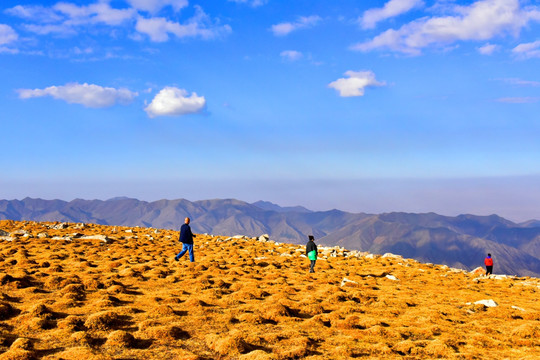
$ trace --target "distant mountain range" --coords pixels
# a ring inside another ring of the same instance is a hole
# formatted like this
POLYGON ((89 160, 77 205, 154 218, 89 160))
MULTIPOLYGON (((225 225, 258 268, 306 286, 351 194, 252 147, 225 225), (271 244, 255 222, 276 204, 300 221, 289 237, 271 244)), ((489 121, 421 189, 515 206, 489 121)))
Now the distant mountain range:
POLYGON ((47 200, 27 198, 20 200, 0 200, 0 219, 97 223, 107 225, 139 226, 169 229, 178 229, 187 215, 192 218, 193 232, 229 236, 240 234, 251 236, 269 234, 271 238, 278 241, 301 244, 306 242, 308 234, 313 234, 319 243, 331 246, 338 245, 349 249, 381 254, 389 252, 425 262, 439 263, 470 270, 478 266, 483 266, 483 259, 489 251, 495 259, 494 273, 540 277, 540 221, 535 220, 517 224, 496 215, 486 216, 462 215, 455 217, 442 216, 434 213, 419 214, 403 213, 370 214, 345 212, 337 210, 323 211, 312 211, 302 207, 282 207, 269 202, 259 201, 252 204, 232 199, 221 199, 197 201, 192 202, 184 199, 148 202, 122 197, 107 200, 87 200, 77 199, 69 202, 58 200, 47 200))

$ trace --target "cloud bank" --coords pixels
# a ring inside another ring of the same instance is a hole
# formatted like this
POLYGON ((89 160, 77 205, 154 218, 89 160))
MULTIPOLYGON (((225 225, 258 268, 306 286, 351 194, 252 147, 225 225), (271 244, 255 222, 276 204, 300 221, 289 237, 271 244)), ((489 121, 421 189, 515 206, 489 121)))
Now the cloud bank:
POLYGON ((370 87, 384 86, 387 83, 383 82, 377 81, 375 75, 372 71, 361 71, 357 72, 353 71, 348 71, 344 73, 348 78, 341 78, 328 84, 328 87, 336 89, 341 97, 350 97, 363 96, 365 92, 365 88, 370 87))
POLYGON ((49 96, 70 103, 80 104, 86 107, 93 108, 101 108, 110 107, 117 104, 125 105, 132 102, 134 98, 139 94, 132 92, 127 89, 123 88, 118 89, 109 87, 104 87, 92 84, 86 84, 70 83, 62 86, 51 86, 44 89, 22 89, 18 90, 20 99, 25 99, 49 96))
POLYGON ((535 7, 520 8, 519 0, 479 0, 468 6, 455 5, 451 7, 452 15, 447 16, 429 17, 421 18, 407 24, 396 30, 392 29, 387 30, 368 41, 355 44, 350 49, 364 52, 381 49, 386 49, 411 55, 419 55, 423 49, 429 46, 449 45, 457 41, 472 41, 487 40, 507 34, 517 36, 521 30, 531 21, 540 21, 540 11, 535 7))
POLYGON ((195 14, 184 22, 178 22, 176 16, 172 19, 155 15, 168 6, 173 9, 175 13, 188 6, 188 0, 125 0, 132 7, 114 8, 109 1, 98 1, 85 6, 67 2, 59 2, 50 7, 27 5, 19 5, 5 10, 6 14, 24 19, 29 22, 22 25, 27 31, 40 35, 56 34, 63 36, 73 36, 84 30, 92 30, 98 26, 104 26, 128 30, 136 34, 130 34, 130 38, 139 39, 146 35, 154 42, 161 42, 169 40, 169 35, 173 35, 178 38, 195 37, 209 39, 228 34, 232 31, 229 25, 221 25, 218 20, 213 20, 204 12, 200 6, 194 6, 195 14))
POLYGON ((165 87, 157 94, 149 105, 144 109, 147 113, 149 117, 153 118, 159 116, 178 116, 201 112, 204 108, 206 104, 206 99, 202 96, 198 96, 194 91, 190 97, 185 89, 181 89, 174 87, 165 87))
POLYGON ((152 13, 156 13, 165 7, 171 6, 175 12, 177 12, 184 8, 188 6, 188 0, 127 0, 128 3, 134 8, 138 10, 145 11, 152 13))
POLYGON ((136 30, 142 34, 148 35, 151 40, 155 42, 163 42, 169 40, 169 33, 179 38, 192 37, 200 37, 204 39, 209 39, 228 34, 232 31, 229 25, 218 26, 214 25, 208 15, 204 13, 200 7, 198 7, 195 16, 183 24, 167 20, 166 18, 160 17, 149 18, 139 17, 136 24, 136 30))

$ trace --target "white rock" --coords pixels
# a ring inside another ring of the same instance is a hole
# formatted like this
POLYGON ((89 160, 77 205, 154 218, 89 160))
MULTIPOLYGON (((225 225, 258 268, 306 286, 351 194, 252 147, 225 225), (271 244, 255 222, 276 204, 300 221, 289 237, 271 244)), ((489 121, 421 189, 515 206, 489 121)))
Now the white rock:
POLYGON ((303 254, 301 254, 300 257, 307 258, 307 256, 303 254))
POLYGON ((488 300, 480 300, 473 303, 476 304, 481 304, 486 306, 487 307, 496 307, 499 305, 496 302, 490 299, 488 300))
POLYGON ((515 306, 511 306, 511 308, 516 310, 525 311, 525 309, 515 306))
POLYGON ((403 257, 399 255, 397 255, 390 253, 386 253, 380 257, 385 258, 387 258, 402 259, 403 257))
POLYGON ((47 233, 43 232, 42 233, 38 233, 37 237, 40 238, 40 239, 49 237, 49 235, 47 233))
POLYGON ((489 275, 489 278, 492 279, 501 280, 510 279, 514 279, 515 277, 516 276, 504 275, 500 274, 502 275, 489 275))
POLYGON ((475 268, 475 269, 471 271, 471 273, 480 274, 485 273, 485 269, 481 267, 479 267, 475 268))
POLYGON ((283 253, 281 254, 280 255, 280 256, 287 257, 292 257, 292 255, 288 253, 283 253))
POLYGON ((62 236, 56 236, 50 239, 53 240, 57 240, 72 241, 72 240, 73 239, 68 236, 60 237, 62 236))
POLYGON ((8 236, 0 236, 0 240, 8 241, 12 241, 16 239, 15 238, 8 236))
POLYGON ((368 254, 364 257, 367 259, 375 259, 375 255, 373 254, 368 254))
POLYGON ((357 284, 358 284, 358 282, 345 278, 343 278, 343 279, 340 286, 342 287, 348 283, 357 284))
POLYGON ((399 279, 392 275, 386 275, 386 279, 387 278, 394 281, 399 281, 399 279))
POLYGON ((124 231, 127 233, 133 233, 133 230, 132 229, 128 229, 124 231))
POLYGON ((109 238, 105 235, 89 235, 85 236, 82 236, 78 239, 85 240, 98 240, 107 243, 111 242, 111 239, 109 238))

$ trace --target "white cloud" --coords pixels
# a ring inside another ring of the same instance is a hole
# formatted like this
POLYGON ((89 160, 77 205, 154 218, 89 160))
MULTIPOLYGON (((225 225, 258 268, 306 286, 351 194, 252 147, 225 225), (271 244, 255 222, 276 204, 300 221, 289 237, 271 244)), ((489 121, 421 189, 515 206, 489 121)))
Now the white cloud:
POLYGON ((109 3, 105 2, 100 2, 84 6, 78 6, 74 4, 61 2, 56 4, 53 8, 67 17, 67 24, 71 25, 92 24, 102 23, 113 26, 119 25, 126 21, 135 17, 136 11, 130 8, 122 9, 116 9, 111 7, 109 3))
MULTIPOLYGON (((192 37, 198 37, 204 39, 211 39, 231 32, 231 26, 220 24, 219 20, 213 20, 198 6, 194 5, 195 13, 190 19, 181 23, 166 17, 153 16, 154 14, 165 7, 171 7, 174 11, 179 11, 188 5, 188 0, 124 0, 134 7, 115 8, 111 7, 111 3, 117 3, 110 0, 98 0, 88 5, 80 5, 69 2, 59 2, 50 7, 36 6, 16 6, 7 10, 6 13, 32 21, 22 25, 26 30, 41 35, 53 34, 61 36, 68 36, 77 35, 80 30, 88 29, 94 33, 92 27, 99 25, 104 25, 116 28, 130 28, 129 37, 134 40, 142 40, 146 34, 153 42, 160 42, 167 41, 171 35, 179 38, 192 37)), ((117 36, 120 32, 112 32, 111 36, 117 36)))
POLYGON ((502 81, 503 81, 509 84, 513 85, 526 87, 531 86, 533 87, 540 86, 540 82, 537 81, 525 80, 517 78, 506 78, 502 79, 496 79, 502 81))
POLYGON ((514 104, 518 104, 535 103, 540 102, 540 98, 536 97, 508 97, 504 98, 500 98, 496 100, 497 102, 514 104))
POLYGON ((197 11, 194 17, 189 20, 184 24, 173 22, 161 17, 147 18, 139 17, 136 26, 136 30, 140 33, 148 35, 153 42, 163 42, 169 40, 169 34, 172 34, 179 38, 190 37, 200 37, 206 39, 214 38, 218 36, 230 33, 231 29, 229 25, 222 25, 214 24, 208 16, 203 12, 201 8, 197 7, 197 11))
POLYGON ((49 24, 43 25, 31 24, 27 24, 23 26, 29 31, 39 35, 60 34, 64 36, 73 35, 77 33, 74 28, 69 25, 65 24, 49 24))
POLYGON ((0 45, 3 45, 11 43, 17 40, 18 39, 18 35, 13 28, 12 28, 8 25, 4 24, 0 24, 0 45))
POLYGON ((528 43, 524 43, 520 44, 513 49, 512 48, 512 53, 520 57, 527 58, 540 58, 540 40, 537 41, 528 43))
POLYGON ((304 17, 300 17, 296 22, 290 23, 283 23, 272 25, 271 30, 276 36, 285 36, 291 32, 302 28, 306 28, 314 26, 318 24, 321 20, 320 16, 313 15, 315 16, 304 17))
POLYGON ((86 84, 71 83, 61 86, 51 86, 44 89, 23 89, 17 90, 21 99, 50 96, 70 103, 80 104, 86 107, 95 108, 101 108, 113 106, 118 103, 124 105, 130 103, 138 94, 127 89, 123 88, 115 89, 117 88, 103 87, 92 84, 86 84))
POLYGON ((0 53, 14 54, 18 54, 19 52, 19 50, 17 49, 9 48, 1 46, 0 47, 0 53))
POLYGON ((146 11, 151 13, 155 13, 159 11, 166 6, 170 6, 177 12, 184 8, 188 6, 188 0, 127 0, 128 3, 134 8, 138 10, 146 11))
POLYGON ((488 43, 480 47, 478 47, 478 52, 483 55, 491 55, 500 48, 498 47, 500 46, 488 43))
POLYGON ((159 116, 178 116, 188 114, 201 112, 204 108, 206 104, 206 100, 203 96, 199 96, 194 92, 189 96, 186 90, 173 87, 165 87, 157 94, 149 105, 144 109, 151 118, 159 116))
POLYGON ((361 71, 357 72, 353 71, 348 71, 344 73, 349 78, 340 78, 335 81, 330 83, 328 86, 337 90, 341 97, 346 97, 363 96, 366 88, 368 87, 383 86, 387 84, 384 82, 377 81, 375 75, 372 71, 361 71))
POLYGON ((261 6, 267 3, 267 0, 228 0, 229 2, 233 2, 243 4, 247 4, 252 7, 256 7, 261 6))
POLYGON ((530 7, 521 10, 519 0, 479 0, 468 6, 454 6, 452 9, 455 15, 426 18, 422 18, 407 24, 397 30, 389 29, 369 41, 353 45, 350 49, 362 51, 369 51, 382 48, 413 55, 419 55, 422 49, 431 45, 446 45, 457 41, 476 40, 488 40, 504 34, 518 35, 521 29, 527 25, 530 20, 540 20, 540 13, 536 8, 530 7))
POLYGON ((422 6, 425 3, 421 0, 390 0, 385 4, 383 8, 378 8, 365 11, 360 20, 361 25, 365 29, 370 29, 375 27, 378 22, 397 16, 406 12, 416 7, 422 6))
POLYGON ((47 8, 42 6, 26 6, 19 5, 5 10, 6 14, 18 17, 25 19, 34 20, 44 23, 61 21, 63 17, 58 14, 51 8, 47 8))
POLYGON ((303 55, 301 52, 293 50, 285 50, 287 51, 282 51, 280 54, 280 56, 287 60, 291 61, 295 61, 300 59, 304 56, 303 55))

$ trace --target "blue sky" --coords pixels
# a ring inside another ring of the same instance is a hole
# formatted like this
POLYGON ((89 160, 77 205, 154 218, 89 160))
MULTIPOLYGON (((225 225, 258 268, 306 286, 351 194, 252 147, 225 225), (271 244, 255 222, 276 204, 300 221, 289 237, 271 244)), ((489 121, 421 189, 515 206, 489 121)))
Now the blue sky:
POLYGON ((316 210, 335 208, 357 212, 412 211, 419 212, 499 214, 518 221, 540 217, 540 115, 540 1, 497 0, 463 1, 392 0, 388 1, 162 0, 31 1, 4 0, 0 5, 0 98, 3 154, 1 158, 0 198, 106 198, 123 195, 148 200, 183 198, 192 200, 232 197, 247 201, 268 200, 283 205, 303 205, 316 210))

